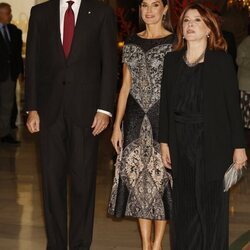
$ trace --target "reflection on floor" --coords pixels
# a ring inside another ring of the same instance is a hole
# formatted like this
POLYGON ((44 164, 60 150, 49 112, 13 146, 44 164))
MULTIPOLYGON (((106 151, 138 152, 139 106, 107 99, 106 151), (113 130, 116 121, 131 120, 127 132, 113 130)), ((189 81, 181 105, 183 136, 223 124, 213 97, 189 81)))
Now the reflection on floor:
MULTIPOLYGON (((29 135, 24 128, 19 128, 18 135, 22 142, 20 147, 10 146, 0 144, 0 250, 45 250, 45 238, 40 187, 40 177, 39 160, 37 155, 36 140, 36 136, 29 135)), ((112 151, 111 147, 106 147, 109 142, 109 130, 101 136, 101 141, 99 157, 97 184, 96 209, 95 219, 94 238, 92 248, 94 250, 140 250, 140 238, 138 233, 136 220, 129 220, 115 221, 107 217, 106 212, 112 180, 113 171, 112 156, 112 151)), ((230 206, 230 243, 232 243, 230 250, 250 249, 250 184, 250 170, 248 169, 244 178, 239 185, 234 188, 231 193, 230 206)), ((169 250, 168 229, 164 242, 164 250, 169 250)))

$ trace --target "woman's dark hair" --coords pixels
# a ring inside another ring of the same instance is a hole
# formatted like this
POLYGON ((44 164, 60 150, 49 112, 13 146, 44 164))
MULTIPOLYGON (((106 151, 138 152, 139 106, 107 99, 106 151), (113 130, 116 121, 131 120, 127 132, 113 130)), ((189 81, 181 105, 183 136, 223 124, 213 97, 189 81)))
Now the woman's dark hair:
MULTIPOLYGON (((173 32, 173 27, 171 21, 171 14, 170 9, 169 7, 166 13, 166 15, 165 13, 162 20, 163 24, 163 27, 167 30, 171 32, 173 32)), ((142 19, 141 16, 140 12, 140 8, 139 9, 139 28, 142 29, 140 30, 145 29, 145 24, 142 19)), ((169 5, 169 1, 167 0, 161 0, 164 6, 169 5)), ((144 0, 139 0, 139 6, 141 6, 141 5, 143 1, 144 0)))
POLYGON ((186 42, 183 38, 183 23, 186 13, 190 10, 197 10, 201 16, 201 17, 206 25, 210 30, 210 33, 208 39, 208 49, 213 50, 222 50, 226 51, 227 49, 227 44, 224 38, 223 37, 220 25, 215 14, 208 8, 201 4, 197 3, 192 3, 185 8, 181 15, 177 25, 177 41, 174 47, 174 50, 180 50, 184 47, 186 46, 186 42))

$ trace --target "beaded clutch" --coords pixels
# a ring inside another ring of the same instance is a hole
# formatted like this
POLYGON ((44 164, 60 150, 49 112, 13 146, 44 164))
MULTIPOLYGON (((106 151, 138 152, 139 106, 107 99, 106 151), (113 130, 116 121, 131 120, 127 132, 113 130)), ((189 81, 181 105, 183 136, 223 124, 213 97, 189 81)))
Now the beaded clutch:
POLYGON ((232 163, 226 172, 224 176, 224 192, 226 192, 234 185, 240 180, 243 175, 243 168, 239 169, 236 168, 234 163, 232 163))

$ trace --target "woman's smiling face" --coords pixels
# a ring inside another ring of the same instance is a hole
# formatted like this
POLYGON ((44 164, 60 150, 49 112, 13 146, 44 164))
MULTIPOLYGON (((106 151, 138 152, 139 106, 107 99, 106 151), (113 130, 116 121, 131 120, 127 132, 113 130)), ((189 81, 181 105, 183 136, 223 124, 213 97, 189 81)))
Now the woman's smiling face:
POLYGON ((143 21, 148 25, 160 23, 162 22, 162 18, 165 13, 167 9, 167 6, 164 6, 162 0, 143 0, 140 6, 141 16, 143 21))

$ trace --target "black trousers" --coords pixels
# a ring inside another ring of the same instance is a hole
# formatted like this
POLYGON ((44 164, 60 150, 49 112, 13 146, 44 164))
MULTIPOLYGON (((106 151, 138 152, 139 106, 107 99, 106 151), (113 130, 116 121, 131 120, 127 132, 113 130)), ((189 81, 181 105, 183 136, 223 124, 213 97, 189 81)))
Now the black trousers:
POLYGON ((43 127, 41 122, 40 142, 43 178, 44 203, 45 209, 45 220, 48 243, 47 250, 66 250, 68 243, 67 216, 68 212, 67 205, 67 177, 69 173, 71 179, 70 192, 70 207, 69 244, 71 250, 89 250, 92 239, 93 223, 95 199, 96 173, 97 147, 97 138, 93 136, 91 128, 83 128, 75 126, 66 115, 62 112, 55 123, 48 127, 43 127))
POLYGON ((16 126, 16 122, 18 114, 17 100, 16 95, 16 89, 17 81, 15 84, 14 96, 13 101, 13 106, 12 108, 10 120, 11 128, 15 128, 16 126))

